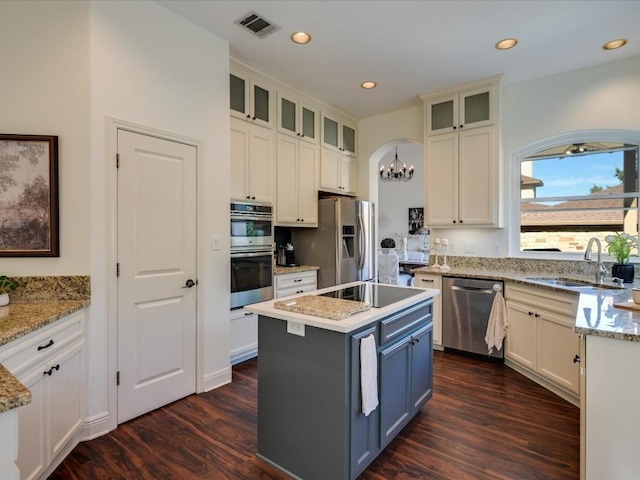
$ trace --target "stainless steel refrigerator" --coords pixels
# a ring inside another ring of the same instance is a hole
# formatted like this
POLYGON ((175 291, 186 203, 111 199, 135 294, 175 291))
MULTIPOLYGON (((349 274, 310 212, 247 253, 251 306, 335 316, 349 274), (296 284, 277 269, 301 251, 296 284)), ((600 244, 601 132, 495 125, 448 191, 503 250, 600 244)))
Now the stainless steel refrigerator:
POLYGON ((351 199, 346 198, 333 198, 318 200, 318 228, 300 228, 292 229, 292 241, 295 248, 297 263, 319 266, 318 277, 318 288, 322 288, 360 280, 370 280, 375 278, 377 256, 375 232, 375 203, 351 199))

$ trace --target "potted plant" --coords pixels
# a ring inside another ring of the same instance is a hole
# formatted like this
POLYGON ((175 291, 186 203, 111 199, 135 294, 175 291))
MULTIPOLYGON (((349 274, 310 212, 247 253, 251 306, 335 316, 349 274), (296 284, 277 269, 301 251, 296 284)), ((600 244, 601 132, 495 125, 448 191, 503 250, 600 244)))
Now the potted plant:
POLYGON ((394 239, 390 238, 384 238, 381 242, 381 248, 382 246, 383 253, 391 253, 391 250, 395 249, 395 243, 394 239))
POLYGON ((9 291, 15 291, 19 285, 17 281, 9 278, 3 274, 0 278, 0 307, 8 304, 10 300, 9 295, 9 291))
POLYGON ((629 257, 632 250, 638 248, 638 238, 634 236, 625 233, 618 234, 614 235, 608 235, 604 238, 608 245, 607 249, 608 253, 614 255, 617 262, 613 264, 611 272, 613 277, 622 278, 625 284, 633 282, 635 269, 634 265, 629 263, 629 257))

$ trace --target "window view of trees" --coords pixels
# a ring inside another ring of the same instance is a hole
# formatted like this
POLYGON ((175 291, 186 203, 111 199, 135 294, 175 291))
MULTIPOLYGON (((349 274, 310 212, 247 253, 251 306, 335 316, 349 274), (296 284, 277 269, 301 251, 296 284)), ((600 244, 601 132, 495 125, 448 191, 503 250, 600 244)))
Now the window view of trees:
POLYGON ((521 159, 520 189, 521 193, 520 236, 520 251, 545 251, 578 252, 583 251, 589 238, 595 236, 603 240, 608 235, 625 232, 634 236, 638 234, 638 146, 624 144, 580 143, 553 148, 521 159))

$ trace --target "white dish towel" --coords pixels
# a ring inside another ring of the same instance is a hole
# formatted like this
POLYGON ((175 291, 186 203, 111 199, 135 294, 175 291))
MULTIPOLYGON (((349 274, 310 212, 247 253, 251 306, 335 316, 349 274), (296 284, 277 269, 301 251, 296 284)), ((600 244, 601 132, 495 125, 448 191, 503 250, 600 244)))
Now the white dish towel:
POLYGON ((488 348, 488 352, 490 355, 495 347, 499 351, 502 347, 503 341, 506 335, 506 331, 508 326, 507 313, 505 301, 501 291, 497 291, 493 301, 489 319, 485 338, 488 348))
POLYGON ((378 255, 378 282, 384 284, 399 285, 399 257, 393 250, 391 253, 378 255))
POLYGON ((378 400, 377 363, 376 340, 374 334, 370 335, 360 340, 360 374, 361 382, 362 410, 365 416, 367 416, 376 409, 379 403, 378 400))

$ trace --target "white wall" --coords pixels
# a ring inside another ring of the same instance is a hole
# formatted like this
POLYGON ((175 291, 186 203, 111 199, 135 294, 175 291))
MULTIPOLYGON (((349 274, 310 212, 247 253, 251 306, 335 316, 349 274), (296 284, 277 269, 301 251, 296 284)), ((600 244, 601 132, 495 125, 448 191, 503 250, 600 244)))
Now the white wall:
MULTIPOLYGON (((415 172, 411 182, 379 182, 378 189, 378 205, 377 209, 378 215, 378 246, 382 238, 389 237, 396 239, 396 247, 400 247, 400 238, 408 236, 408 209, 412 207, 424 208, 424 163, 422 146, 417 144, 403 144, 398 147, 398 159, 407 166, 414 165, 415 172)), ((395 150, 391 150, 378 164, 378 171, 382 165, 387 167, 395 156, 395 150)))
POLYGON ((60 256, 56 258, 0 258, 0 272, 10 276, 90 274, 90 210, 89 201, 90 154, 89 55, 89 4, 84 2, 66 1, 54 2, 42 1, 38 2, 1 2, 0 7, 0 132, 7 134, 30 134, 57 135, 59 139, 59 224, 60 256))
POLYGON ((378 164, 384 155, 388 153, 391 148, 402 143, 408 142, 423 143, 423 107, 420 105, 382 115, 362 119, 358 126, 358 198, 377 202, 378 194, 378 164))
MULTIPOLYGON (((590 129, 620 129, 640 131, 640 56, 518 84, 505 84, 501 92, 500 104, 501 146, 503 163, 505 223, 507 228, 510 212, 517 204, 511 194, 509 183, 513 153, 534 142, 568 132, 590 129)), ((377 149, 391 138, 415 138, 422 143, 423 117, 416 110, 408 109, 361 120, 359 127, 359 188, 370 200, 377 201, 377 149)), ((507 255, 508 239, 508 229, 466 229, 439 229, 431 233, 441 238, 448 238, 455 249, 455 254, 466 255, 463 250, 465 244, 470 244, 477 256, 507 255)))
POLYGON ((200 337, 204 351, 198 365, 199 386, 204 387, 230 380, 229 349, 229 260, 228 225, 229 185, 224 179, 229 177, 229 107, 228 87, 229 59, 227 42, 178 17, 152 1, 74 1, 8 2, 0 3, 0 35, 2 72, 0 79, 0 131, 4 133, 54 134, 60 137, 60 258, 5 258, 0 261, 0 272, 10 275, 91 275, 92 296, 87 329, 88 377, 88 413, 90 421, 98 426, 89 433, 96 434, 104 427, 108 412, 108 383, 114 383, 107 365, 114 365, 113 350, 109 351, 107 341, 114 325, 109 326, 108 280, 115 270, 109 262, 109 246, 114 233, 108 229, 108 171, 114 167, 113 159, 106 158, 107 146, 106 118, 111 117, 200 140, 204 146, 198 170, 198 318, 204 327, 200 337), (221 250, 212 251, 208 239, 219 233, 224 241, 221 250))
POLYGON ((109 242, 112 232, 108 231, 108 170, 113 167, 113 159, 105 158, 106 133, 105 128, 107 116, 201 140, 204 145, 202 161, 198 166, 198 316, 205 328, 198 335, 205 352, 198 365, 198 375, 201 387, 207 379, 210 383, 230 381, 229 352, 229 256, 228 233, 229 183, 221 179, 229 178, 229 102, 228 89, 229 67, 228 43, 182 19, 154 2, 140 1, 100 1, 91 3, 91 41, 90 62, 91 68, 92 182, 91 215, 95 221, 91 236, 92 258, 92 300, 89 367, 91 372, 90 415, 97 415, 106 410, 107 360, 113 350, 107 351, 108 321, 107 311, 108 303, 107 281, 113 270, 107 263, 109 242), (221 250, 211 251, 209 238, 218 233, 224 241, 221 250))

